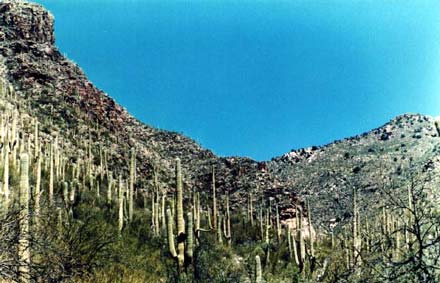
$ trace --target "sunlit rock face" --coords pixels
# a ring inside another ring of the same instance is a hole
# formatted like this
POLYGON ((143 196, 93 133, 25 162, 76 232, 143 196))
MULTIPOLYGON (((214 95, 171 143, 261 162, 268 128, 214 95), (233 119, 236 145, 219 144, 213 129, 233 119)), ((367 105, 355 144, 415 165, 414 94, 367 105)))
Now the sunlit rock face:
POLYGON ((55 40, 53 29, 54 23, 54 18, 50 13, 39 5, 25 2, 8 1, 0 3, 0 39, 5 40, 17 40, 32 41, 38 43, 43 43, 54 44, 55 40))

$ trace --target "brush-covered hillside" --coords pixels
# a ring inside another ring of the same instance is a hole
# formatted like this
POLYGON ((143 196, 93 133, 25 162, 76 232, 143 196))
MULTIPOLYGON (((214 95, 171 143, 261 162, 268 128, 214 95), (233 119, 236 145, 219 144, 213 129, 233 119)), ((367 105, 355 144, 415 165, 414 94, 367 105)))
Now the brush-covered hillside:
POLYGON ((323 146, 292 151, 265 163, 242 157, 219 157, 185 136, 143 124, 90 82, 78 66, 63 56, 55 45, 54 17, 41 6, 23 1, 0 1, 0 282, 257 282, 439 282, 440 240, 440 171, 440 127, 434 118, 416 114, 405 114, 372 131, 323 146))

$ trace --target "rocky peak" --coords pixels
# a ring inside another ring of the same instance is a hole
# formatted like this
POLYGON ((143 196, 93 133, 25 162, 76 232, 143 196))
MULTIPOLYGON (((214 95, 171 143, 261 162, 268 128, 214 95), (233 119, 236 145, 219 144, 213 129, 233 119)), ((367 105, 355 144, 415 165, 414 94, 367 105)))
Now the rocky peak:
POLYGON ((55 40, 53 29, 54 25, 54 17, 46 10, 39 5, 32 3, 17 1, 2 1, 0 4, 0 41, 10 40, 9 41, 19 40, 40 43, 54 44, 55 40))

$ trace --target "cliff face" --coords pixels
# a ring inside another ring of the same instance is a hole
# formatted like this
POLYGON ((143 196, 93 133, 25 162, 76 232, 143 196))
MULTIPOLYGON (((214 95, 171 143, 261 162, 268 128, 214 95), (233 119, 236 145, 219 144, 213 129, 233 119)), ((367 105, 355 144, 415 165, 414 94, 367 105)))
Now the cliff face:
MULTIPOLYGON (((98 120, 109 127, 120 128, 121 124, 127 120, 128 114, 110 98, 94 87, 87 79, 79 67, 63 57, 55 46, 54 25, 54 18, 50 13, 37 4, 10 1, 0 4, 0 36, 3 40, 0 49, 5 64, 8 68, 8 77, 24 95, 38 101, 54 97, 54 100, 61 99, 73 106, 79 106, 91 120, 98 120)), ((62 110, 55 106, 54 111, 62 110)))
POLYGON ((410 162, 426 173, 437 172, 439 165, 440 139, 432 118, 419 115, 407 115, 396 118, 389 123, 368 133, 320 147, 315 147, 293 151, 268 162, 256 162, 250 159, 237 157, 220 158, 183 135, 153 128, 138 121, 106 94, 94 87, 78 66, 61 55, 55 44, 53 16, 39 5, 13 1, 0 2, 0 76, 14 85, 20 98, 23 102, 22 111, 29 111, 47 125, 41 129, 51 135, 58 135, 71 143, 69 150, 78 151, 78 160, 86 143, 91 143, 96 150, 102 146, 108 153, 111 170, 116 174, 127 174, 128 148, 134 146, 137 150, 138 189, 151 189, 153 164, 158 167, 161 186, 169 191, 173 191, 173 161, 175 157, 181 157, 186 190, 197 189, 210 195, 210 166, 216 167, 216 184, 220 195, 229 190, 234 209, 246 209, 248 192, 253 192, 254 203, 258 204, 269 199, 279 203, 283 219, 292 218, 294 203, 309 197, 316 221, 326 226, 333 217, 343 221, 350 209, 350 193, 353 186, 360 187, 361 198, 373 198, 378 189, 381 178, 401 179, 410 162))
POLYGON ((0 3, 0 24, 2 28, 0 35, 0 39, 4 41, 9 40, 13 41, 20 40, 43 44, 53 45, 55 41, 53 30, 53 17, 49 12, 34 4, 26 3, 22 3, 19 5, 13 2, 0 3))

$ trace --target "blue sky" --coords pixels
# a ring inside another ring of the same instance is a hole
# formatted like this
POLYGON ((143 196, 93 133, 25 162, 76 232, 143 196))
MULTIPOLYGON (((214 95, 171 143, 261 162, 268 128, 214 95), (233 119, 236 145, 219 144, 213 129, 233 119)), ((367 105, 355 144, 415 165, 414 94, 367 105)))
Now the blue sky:
POLYGON ((321 145, 380 126, 395 116, 407 112, 440 115, 440 1, 379 0, 375 1, 312 1, 264 1, 194 0, 190 1, 90 0, 38 0, 56 16, 56 42, 62 52, 81 66, 93 83, 106 92, 142 121, 153 126, 183 133, 221 156, 239 155, 251 157, 258 160, 267 160, 296 148, 321 145))

